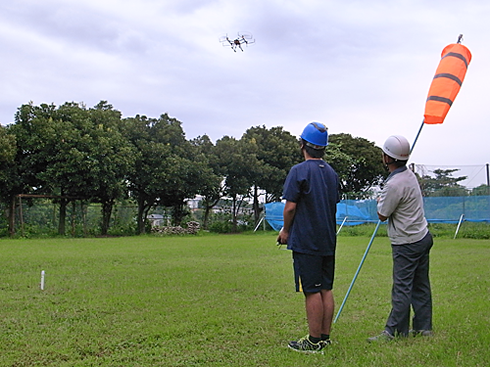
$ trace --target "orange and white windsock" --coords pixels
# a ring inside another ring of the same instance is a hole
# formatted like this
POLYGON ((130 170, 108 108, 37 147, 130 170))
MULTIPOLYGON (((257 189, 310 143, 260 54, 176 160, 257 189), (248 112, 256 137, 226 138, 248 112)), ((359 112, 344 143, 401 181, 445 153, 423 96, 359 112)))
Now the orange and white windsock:
POLYGON ((441 56, 442 57, 430 87, 425 107, 424 118, 424 123, 431 124, 438 124, 443 122, 460 89, 472 56, 468 48, 459 43, 447 45, 443 50, 441 56))

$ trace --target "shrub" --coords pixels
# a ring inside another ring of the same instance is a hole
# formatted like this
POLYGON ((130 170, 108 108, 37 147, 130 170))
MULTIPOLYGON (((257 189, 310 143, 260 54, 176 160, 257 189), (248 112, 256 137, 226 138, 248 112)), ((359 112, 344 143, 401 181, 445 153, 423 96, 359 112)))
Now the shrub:
POLYGON ((233 231, 233 227, 231 222, 227 220, 223 221, 216 221, 212 223, 209 227, 209 231, 211 232, 218 233, 230 233, 233 231))

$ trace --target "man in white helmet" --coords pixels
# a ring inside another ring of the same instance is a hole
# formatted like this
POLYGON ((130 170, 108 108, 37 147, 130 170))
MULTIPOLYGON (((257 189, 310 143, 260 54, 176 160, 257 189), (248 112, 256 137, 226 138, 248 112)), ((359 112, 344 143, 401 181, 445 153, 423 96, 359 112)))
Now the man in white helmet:
POLYGON ((322 123, 312 122, 305 127, 301 136, 301 150, 304 157, 304 161, 292 167, 286 179, 284 186, 283 197, 286 201, 284 212, 284 225, 278 236, 278 243, 286 244, 293 253, 294 271, 296 287, 296 292, 304 292, 309 334, 303 338, 289 342, 288 347, 295 351, 302 352, 321 352, 327 346, 331 344, 330 337, 331 326, 334 309, 334 300, 332 291, 334 279, 336 240, 336 206, 340 199, 339 194, 339 181, 338 176, 331 166, 322 159, 328 142, 328 130, 322 123))
POLYGON ((424 213, 422 193, 416 176, 406 165, 410 154, 410 145, 406 138, 396 135, 388 138, 382 147, 383 153, 383 162, 387 167, 390 173, 384 183, 377 205, 378 216, 381 221, 388 220, 388 235, 392 244, 393 268, 392 309, 390 313, 383 332, 379 335, 368 339, 369 343, 384 340, 391 340, 396 336, 409 336, 410 312, 412 306, 414 314, 412 322, 412 335, 432 336, 432 300, 429 276, 429 254, 433 242, 424 213))

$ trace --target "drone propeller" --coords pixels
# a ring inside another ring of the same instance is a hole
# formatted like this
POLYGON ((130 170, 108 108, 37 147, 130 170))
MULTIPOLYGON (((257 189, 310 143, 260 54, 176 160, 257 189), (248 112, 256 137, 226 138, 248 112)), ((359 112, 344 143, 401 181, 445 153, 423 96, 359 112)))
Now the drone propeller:
POLYGON ((226 36, 219 37, 219 42, 224 46, 231 47, 236 53, 236 48, 239 48, 242 52, 243 50, 241 46, 242 45, 244 44, 247 45, 255 43, 255 40, 251 34, 247 33, 240 33, 240 32, 236 35, 239 37, 232 39, 230 39, 227 34, 226 36))
POLYGON ((238 35, 238 37, 242 39, 245 43, 250 44, 250 43, 254 43, 255 41, 252 34, 245 32, 239 32, 238 35))

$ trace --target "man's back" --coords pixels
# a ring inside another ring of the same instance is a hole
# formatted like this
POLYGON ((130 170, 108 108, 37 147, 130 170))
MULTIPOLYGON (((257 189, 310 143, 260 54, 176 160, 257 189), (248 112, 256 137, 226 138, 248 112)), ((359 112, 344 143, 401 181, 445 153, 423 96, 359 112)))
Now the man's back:
POLYGON ((308 159, 292 168, 286 180, 283 198, 296 203, 296 212, 288 243, 288 248, 297 252, 321 255, 325 256, 334 254, 336 243, 336 205, 339 201, 339 194, 338 190, 339 184, 337 175, 330 165, 320 159, 308 159))
POLYGON ((388 234, 392 244, 401 244, 417 242, 427 234, 427 222, 424 215, 423 200, 420 188, 417 180, 412 171, 404 167, 406 169, 399 169, 386 183, 382 191, 378 205, 378 212, 384 216, 389 217, 388 228, 388 234))

